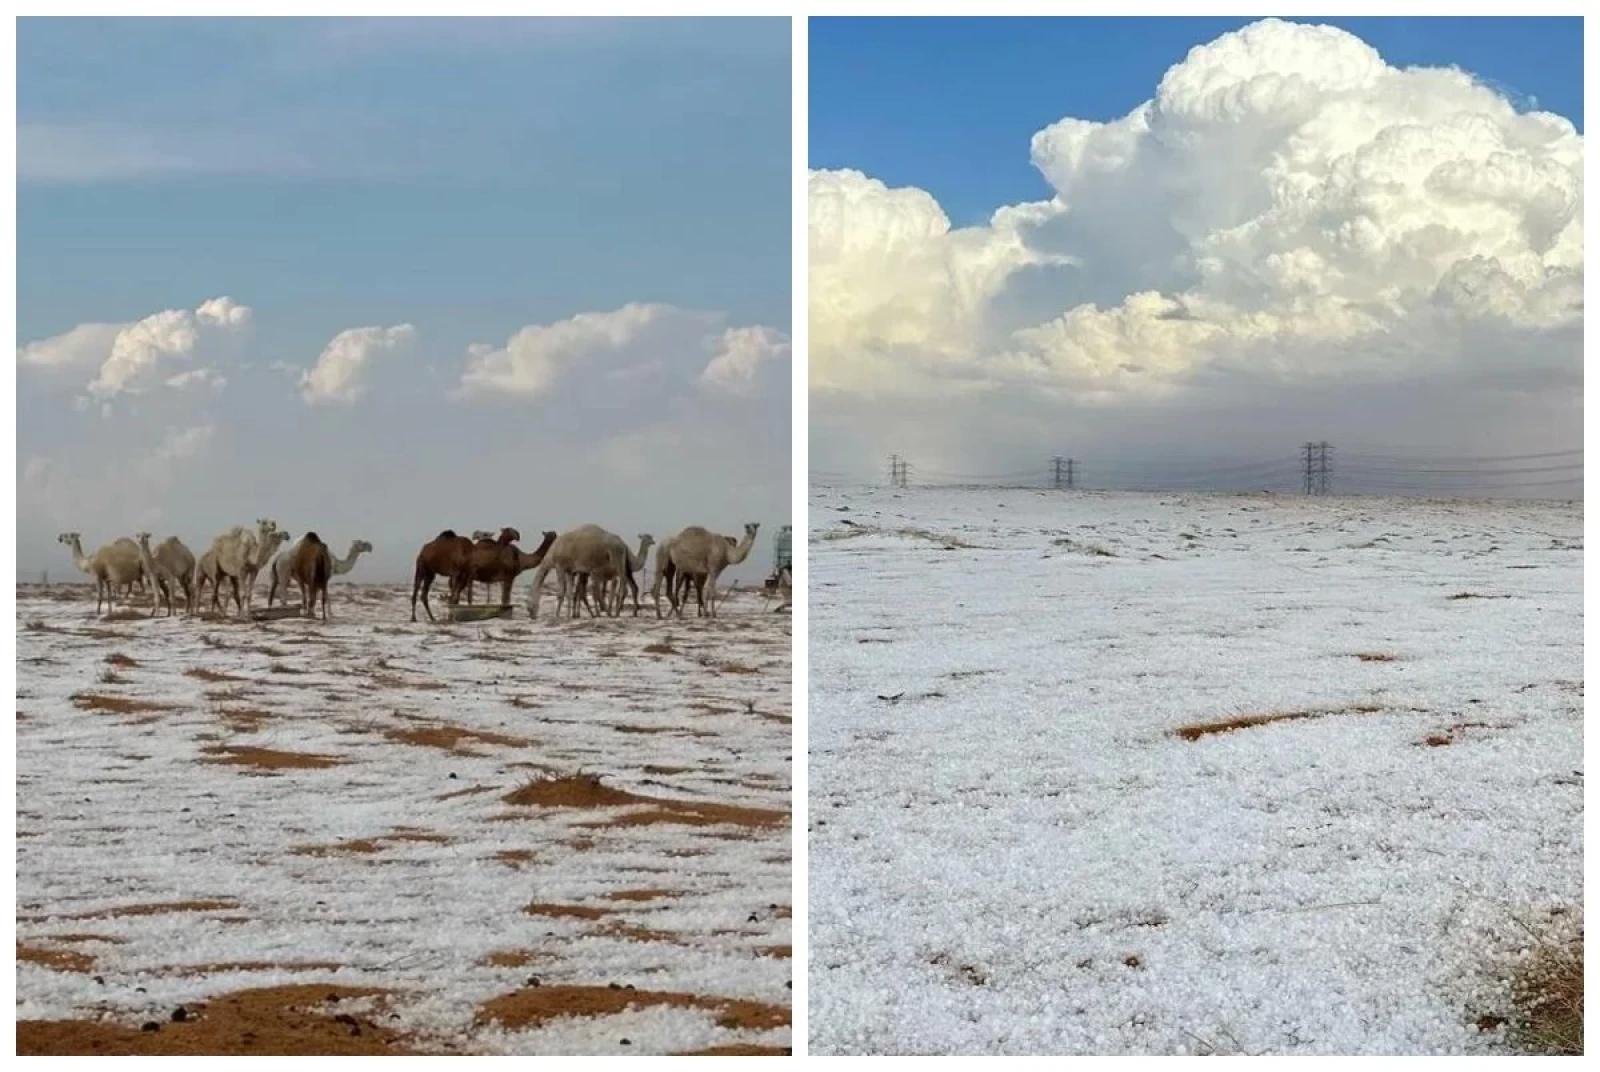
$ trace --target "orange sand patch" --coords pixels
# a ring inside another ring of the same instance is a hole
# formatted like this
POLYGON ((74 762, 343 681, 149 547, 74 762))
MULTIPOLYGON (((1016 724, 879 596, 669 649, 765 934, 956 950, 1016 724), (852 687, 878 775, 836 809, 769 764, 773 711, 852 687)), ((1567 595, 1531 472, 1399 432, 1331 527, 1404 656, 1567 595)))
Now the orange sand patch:
POLYGON ((553 918, 574 918, 590 920, 599 919, 609 914, 607 910, 588 906, 536 903, 526 905, 522 912, 531 915, 553 918))
POLYGON ((16 944, 16 961, 36 964, 57 971, 87 973, 94 967, 95 959, 89 955, 70 950, 52 950, 25 945, 19 940, 16 944))
POLYGON ((634 1008, 657 1006, 704 1009, 716 1013, 718 1025, 727 1029, 769 1030, 787 1026, 791 1023, 790 1009, 746 1000, 710 997, 685 993, 619 989, 597 986, 546 986, 521 990, 492 999, 481 1006, 477 1018, 480 1023, 491 1021, 513 1030, 534 1028, 565 1017, 591 1017, 613 1015, 634 1008))
POLYGON ((157 703, 130 698, 97 694, 78 693, 71 697, 74 704, 81 709, 93 711, 106 711, 118 714, 134 714, 169 711, 177 709, 173 705, 157 703))
POLYGON ((364 1016, 341 1013, 340 1002, 352 998, 382 995, 384 991, 324 985, 277 986, 241 991, 186 1008, 187 1018, 183 1023, 164 1021, 153 1032, 113 1023, 89 1021, 19 1021, 16 1026, 17 1055, 375 1055, 411 1053, 397 1034, 364 1016))
POLYGON ((220 746, 204 749, 207 753, 216 758, 204 759, 200 762, 257 767, 270 770, 289 769, 315 769, 331 767, 339 764, 340 760, 334 757, 307 753, 287 752, 248 746, 220 746))
POLYGON ((532 744, 530 740, 447 725, 403 729, 387 730, 384 735, 389 740, 421 747, 428 747, 451 751, 464 750, 461 742, 465 742, 505 747, 526 747, 532 744))
POLYGON ((764 828, 781 826, 789 820, 786 812, 705 802, 682 801, 644 796, 603 785, 598 777, 575 776, 531 782, 502 798, 506 803, 521 806, 595 808, 649 806, 649 810, 633 812, 607 820, 580 824, 587 827, 629 827, 665 823, 698 826, 725 824, 764 828))
POLYGON ((231 682, 239 682, 247 680, 246 678, 207 668, 199 667, 189 669, 184 672, 186 676, 210 683, 231 682))

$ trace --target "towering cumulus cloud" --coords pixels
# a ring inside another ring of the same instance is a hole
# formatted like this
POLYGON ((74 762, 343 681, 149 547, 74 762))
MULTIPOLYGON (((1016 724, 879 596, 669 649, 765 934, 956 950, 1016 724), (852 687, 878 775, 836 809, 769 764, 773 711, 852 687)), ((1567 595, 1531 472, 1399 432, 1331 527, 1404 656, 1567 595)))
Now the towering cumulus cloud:
POLYGON ((1583 139, 1563 117, 1517 110, 1504 96, 1458 69, 1391 68, 1369 45, 1339 29, 1266 20, 1194 49, 1164 76, 1151 99, 1112 123, 1064 118, 1033 135, 1030 159, 1054 192, 1050 200, 999 209, 986 226, 955 230, 933 198, 919 189, 894 189, 853 170, 810 174, 812 385, 820 403, 847 406, 852 395, 1027 397, 1074 404, 1160 406, 1202 394, 1279 387, 1382 385, 1435 377, 1478 390, 1572 389, 1581 380, 1583 139))

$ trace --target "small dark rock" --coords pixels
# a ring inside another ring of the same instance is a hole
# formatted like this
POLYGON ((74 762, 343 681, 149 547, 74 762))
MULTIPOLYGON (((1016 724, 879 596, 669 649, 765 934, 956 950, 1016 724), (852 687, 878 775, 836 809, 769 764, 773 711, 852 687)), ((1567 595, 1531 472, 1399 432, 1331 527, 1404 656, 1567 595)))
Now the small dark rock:
POLYGON ((621 985, 613 982, 613 983, 608 984, 608 988, 612 990, 620 990, 622 989, 621 985))
POLYGON ((186 1022, 189 1018, 189 1013, 183 1006, 179 1006, 171 1013, 171 1020, 176 1023, 181 1023, 186 1022))
POLYGON ((457 779, 458 775, 454 772, 450 772, 448 775, 448 779, 457 779))
POLYGON ((755 923, 759 921, 757 913, 752 912, 747 918, 747 922, 755 923))
POLYGON ((535 988, 542 986, 541 979, 537 976, 530 976, 525 983, 526 987, 535 988))
POLYGON ((630 1039, 626 1038, 620 1039, 621 1045, 628 1046, 632 1044, 630 1039))
POLYGON ((135 990, 136 993, 145 993, 147 988, 142 987, 136 987, 135 990))
POLYGON ((349 1014, 339 1014, 334 1018, 335 1022, 347 1025, 352 1027, 357 1026, 357 1022, 355 1018, 349 1014))
POLYGON ((142 1032, 152 1033, 159 1032, 161 1028, 160 1024, 154 1021, 147 1021, 141 1025, 142 1032))
POLYGON ((93 980, 98 984, 105 985, 105 980, 103 976, 96 975, 93 980))

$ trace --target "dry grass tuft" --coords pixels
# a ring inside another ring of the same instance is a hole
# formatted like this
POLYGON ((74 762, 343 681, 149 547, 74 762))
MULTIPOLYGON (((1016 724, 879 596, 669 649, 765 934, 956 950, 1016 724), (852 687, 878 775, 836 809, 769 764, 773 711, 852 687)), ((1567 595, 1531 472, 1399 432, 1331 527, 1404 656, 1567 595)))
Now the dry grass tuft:
POLYGON ((1520 964, 1510 980, 1514 1014, 1508 1024, 1508 1038, 1519 1051, 1530 1054, 1554 1056, 1577 1056, 1583 1054, 1584 968, 1583 936, 1581 928, 1575 936, 1562 940, 1540 939, 1532 954, 1520 964))
POLYGON ((1388 653, 1376 652, 1358 652, 1353 656, 1362 662, 1392 662, 1397 661, 1397 656, 1388 653))
POLYGON ((141 612, 130 610, 111 611, 100 620, 110 622, 141 621, 146 619, 147 615, 141 612))
POLYGON ((107 655, 104 661, 108 664, 115 667, 126 668, 138 667, 139 663, 135 659, 123 653, 118 652, 107 655))

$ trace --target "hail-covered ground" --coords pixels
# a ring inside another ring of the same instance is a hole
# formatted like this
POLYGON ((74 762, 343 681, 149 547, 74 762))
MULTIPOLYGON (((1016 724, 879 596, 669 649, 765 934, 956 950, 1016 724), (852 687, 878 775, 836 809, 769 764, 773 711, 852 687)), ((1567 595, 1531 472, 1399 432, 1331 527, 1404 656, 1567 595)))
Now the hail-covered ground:
POLYGON ((473 624, 411 624, 402 589, 335 584, 329 622, 295 619, 249 624, 178 617, 96 619, 88 587, 17 590, 17 1017, 32 1047, 50 1052, 383 1052, 571 1053, 780 1052, 789 1045, 791 698, 790 619, 749 594, 730 599, 717 620, 634 618, 558 621, 550 614, 473 624))
POLYGON ((811 1053, 1479 1053, 1505 1046, 1503 972, 1538 937, 1554 941, 1582 923, 1582 517, 1579 503, 1038 492, 1030 490, 815 489, 810 503, 809 1013, 811 1053))

